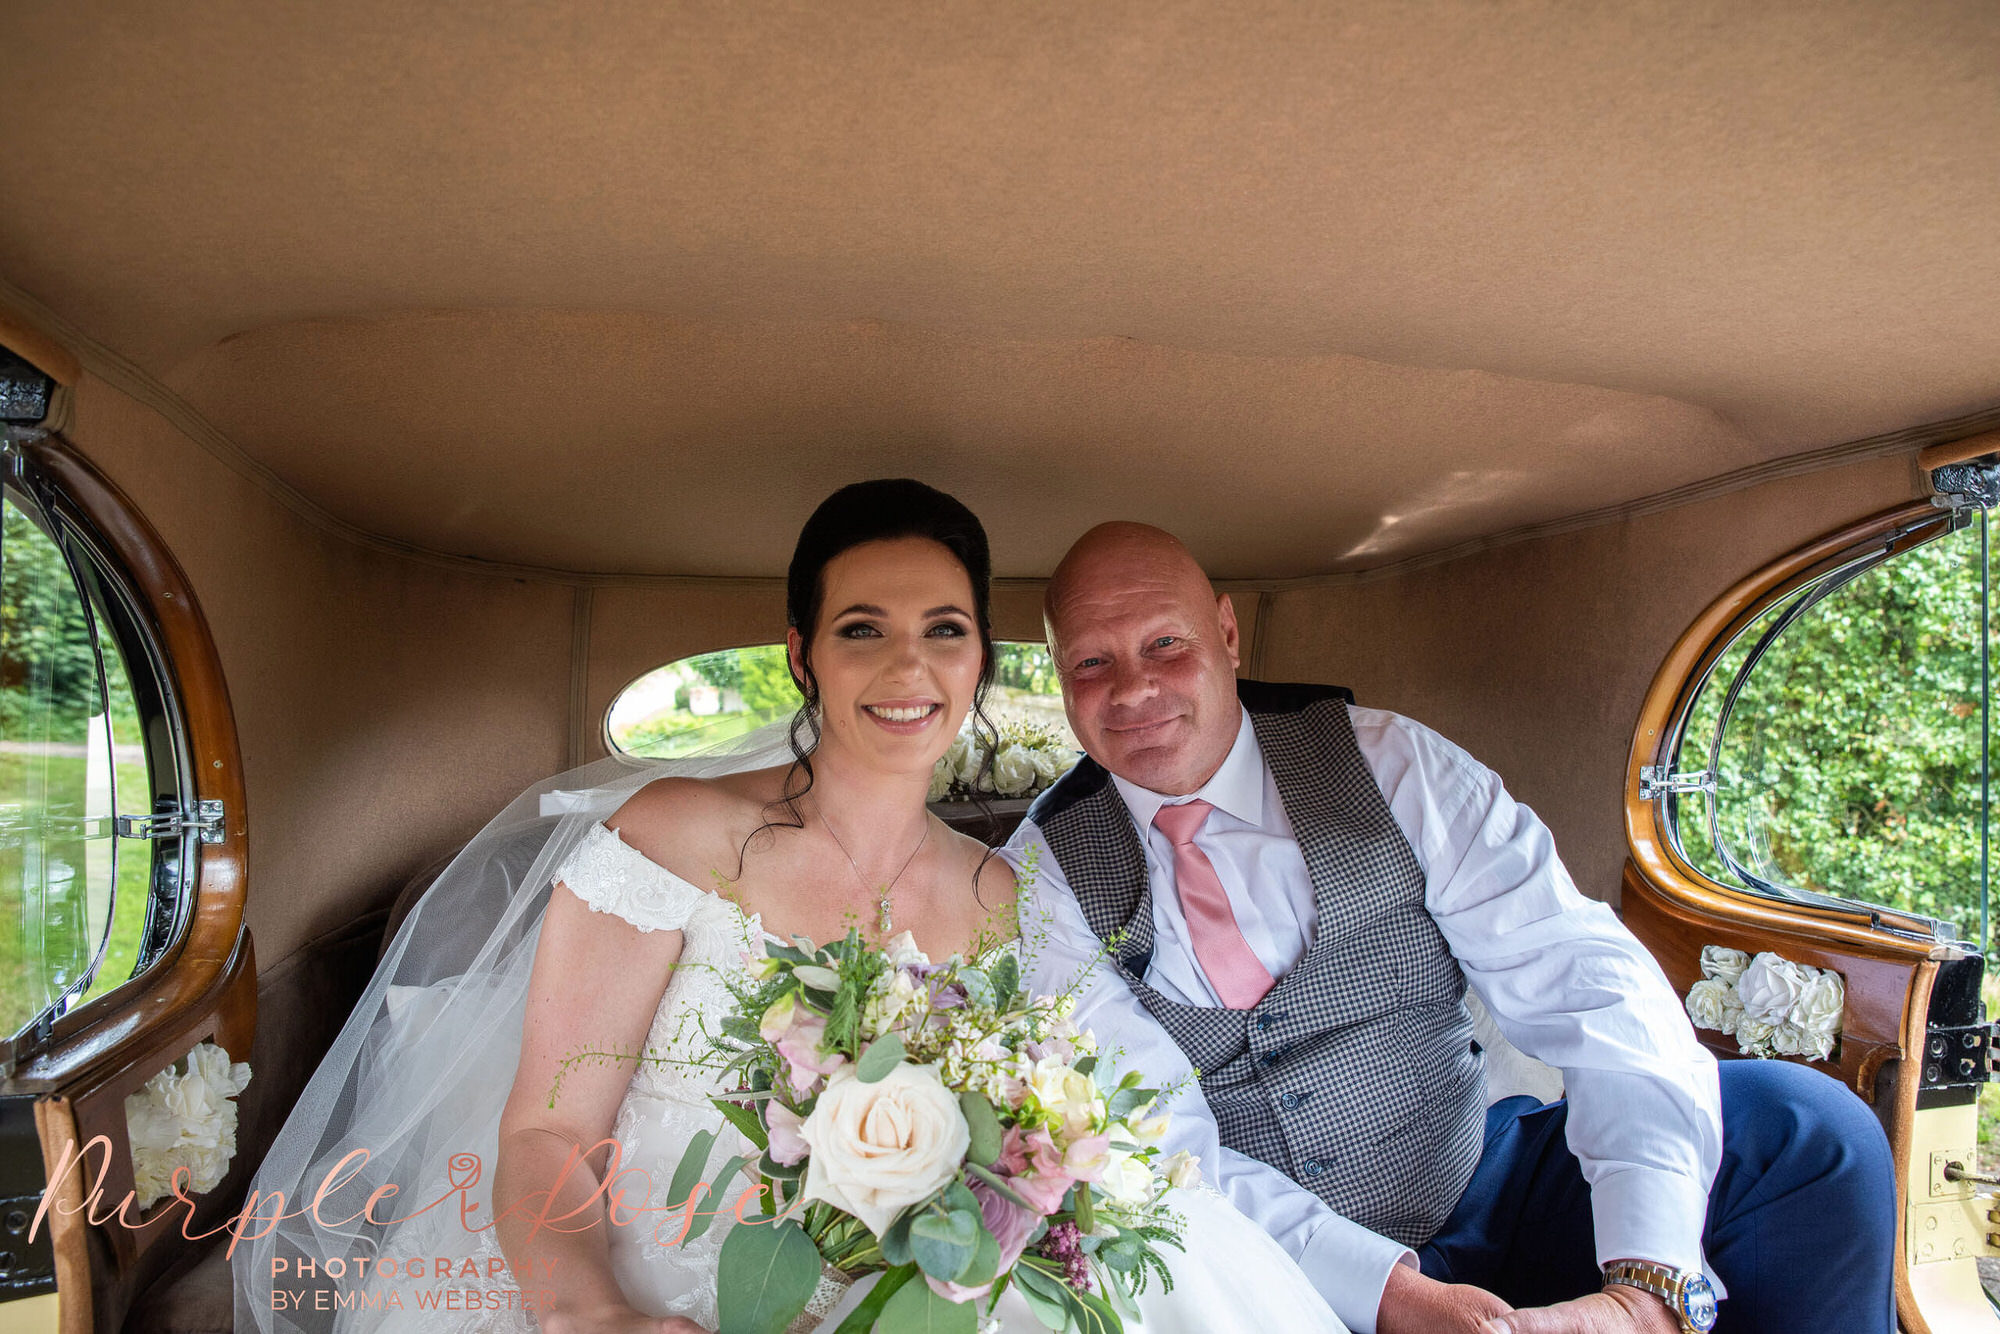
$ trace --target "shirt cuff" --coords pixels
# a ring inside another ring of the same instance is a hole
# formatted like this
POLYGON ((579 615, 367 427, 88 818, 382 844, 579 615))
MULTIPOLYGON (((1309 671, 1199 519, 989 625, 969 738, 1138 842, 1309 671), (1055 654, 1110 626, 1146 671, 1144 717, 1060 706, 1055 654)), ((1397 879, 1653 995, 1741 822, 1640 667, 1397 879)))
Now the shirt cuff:
POLYGON ((1302 1269, 1317 1290, 1353 1334, 1375 1334, 1379 1307, 1391 1271, 1398 1263, 1416 1264, 1416 1255, 1406 1247, 1336 1215, 1321 1225, 1307 1242, 1298 1260, 1302 1269))
POLYGON ((1695 1182, 1677 1173, 1638 1167, 1624 1169, 1600 1177, 1591 1187, 1597 1258, 1600 1267, 1615 1259, 1643 1260, 1677 1269, 1691 1269, 1704 1273, 1719 1297, 1725 1295, 1722 1283, 1708 1265, 1701 1243, 1709 1203, 1708 1192, 1695 1182))

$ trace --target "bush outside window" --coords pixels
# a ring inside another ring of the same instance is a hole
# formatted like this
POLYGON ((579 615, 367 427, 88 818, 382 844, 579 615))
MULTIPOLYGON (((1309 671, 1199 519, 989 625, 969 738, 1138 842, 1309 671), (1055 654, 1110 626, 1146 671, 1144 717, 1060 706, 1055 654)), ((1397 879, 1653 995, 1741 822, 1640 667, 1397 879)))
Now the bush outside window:
POLYGON ((162 954, 180 922, 173 875, 155 892, 156 858, 151 840, 118 836, 116 816, 148 816, 155 808, 155 782, 128 660, 136 648, 135 622, 123 606, 112 607, 113 582, 71 517, 59 517, 19 462, 0 502, 0 1039, 8 1039, 112 990, 162 954))

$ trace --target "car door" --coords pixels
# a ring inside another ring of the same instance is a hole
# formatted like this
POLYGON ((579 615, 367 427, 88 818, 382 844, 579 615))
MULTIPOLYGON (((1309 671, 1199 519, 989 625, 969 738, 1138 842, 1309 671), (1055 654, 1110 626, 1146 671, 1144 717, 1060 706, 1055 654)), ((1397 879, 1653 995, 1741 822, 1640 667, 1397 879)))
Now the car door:
POLYGON ((1686 1001, 1700 1038, 1722 1057, 1804 1060, 1849 1086, 1875 1109, 1890 1137, 1898 1170, 1897 1305, 1909 1332, 2000 1330, 1978 1263, 2000 1253, 1993 1144, 1981 1142, 1981 1108, 1991 1067, 1984 956, 1993 931, 1990 846, 1992 703, 1990 510, 2000 489, 1999 434, 1925 452, 1935 496, 1848 523, 1737 583, 1686 630, 1656 675, 1636 727, 1625 794, 1628 849, 1622 912, 1686 1001))
POLYGON ((13 1331, 118 1329, 134 1294, 173 1263, 240 1184, 245 1165, 234 1162, 234 1090, 255 1029, 255 974, 251 941, 243 927, 245 802, 235 728, 214 645, 191 586, 139 509, 60 438, 72 360, 28 334, 0 331, 0 741, 0 1228, 0 1323, 13 1331), (209 1101, 190 1101, 206 1071, 209 1101))

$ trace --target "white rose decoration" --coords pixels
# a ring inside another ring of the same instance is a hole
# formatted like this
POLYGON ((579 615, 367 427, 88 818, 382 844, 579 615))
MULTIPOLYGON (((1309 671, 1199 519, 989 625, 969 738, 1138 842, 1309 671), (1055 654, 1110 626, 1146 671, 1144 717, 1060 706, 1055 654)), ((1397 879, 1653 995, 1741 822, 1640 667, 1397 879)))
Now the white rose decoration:
POLYGON ((822 1200, 859 1218, 879 1238, 902 1210, 929 1197, 956 1175, 969 1145, 969 1132, 955 1096, 944 1087, 935 1068, 903 1063, 875 1083, 862 1083, 850 1065, 837 1069, 798 1132, 810 1147, 803 1199, 822 1200))
POLYGON ((1811 1042, 1801 1052, 1817 1059, 1830 1054, 1833 1044, 1839 1033, 1844 1010, 1844 984, 1839 975, 1829 970, 1817 970, 1792 1010, 1790 1022, 1801 1030, 1811 1042))
POLYGON ((1771 1042, 1776 1026, 1746 1012, 1739 1020, 1736 1032, 1741 1053, 1752 1055, 1768 1055, 1771 1050, 1771 1042))
POLYGON ((1047 788, 1066 770, 1057 751, 1051 749, 1037 748, 1029 752, 1031 761, 1034 767, 1036 787, 1047 788))
POLYGON ((932 802, 942 800, 950 790, 956 775, 955 768, 948 753, 934 767, 927 794, 926 800, 932 802))
POLYGON ((236 1151, 237 1108, 233 1099, 250 1082, 249 1064, 230 1061, 227 1052, 210 1042, 202 1042, 188 1052, 186 1074, 164 1069, 126 1099, 125 1107, 138 1207, 144 1209, 170 1192, 176 1168, 190 1169, 185 1188, 190 1194, 205 1193, 220 1184, 236 1151))
POLYGON ((1756 955, 1737 982, 1737 989, 1747 1020, 1755 1020, 1772 1027, 1784 1022, 1811 982, 1808 969, 1767 950, 1756 955))
POLYGON ((962 733, 948 754, 957 753, 957 775, 959 782, 969 787, 973 785, 977 777, 985 752, 978 738, 962 733))
POLYGON ((1010 742, 1003 747, 995 757, 991 779, 995 790, 1003 796, 1019 796, 1027 792, 1034 784, 1037 776, 1031 750, 1016 742, 1010 742))
POLYGON ((1689 1018, 1696 1028, 1726 1032, 1725 1023, 1729 1021, 1733 989, 1728 983, 1712 978, 1705 978, 1693 985, 1687 994, 1685 1005, 1689 1018))
POLYGON ((1741 950, 1718 946, 1704 946, 1701 952, 1700 965, 1705 978, 1718 980, 1726 984, 1735 985, 1751 961, 1749 955, 1741 950))

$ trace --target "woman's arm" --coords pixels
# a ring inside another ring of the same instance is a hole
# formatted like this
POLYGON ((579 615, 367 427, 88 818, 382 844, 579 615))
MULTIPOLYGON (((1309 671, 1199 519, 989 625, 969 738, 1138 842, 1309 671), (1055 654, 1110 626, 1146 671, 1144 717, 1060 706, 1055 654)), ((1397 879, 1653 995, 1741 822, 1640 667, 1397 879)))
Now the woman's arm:
POLYGON ((679 931, 643 932, 614 914, 594 911, 558 882, 544 920, 529 985, 519 1066, 501 1121, 494 1197, 500 1246, 516 1273, 536 1275, 536 1283, 554 1294, 552 1305, 536 1314, 548 1334, 609 1331, 679 1334, 700 1328, 683 1319, 647 1317, 629 1307, 611 1271, 605 1199, 598 1193, 611 1149, 592 1147, 611 1135, 615 1116, 635 1071, 627 1060, 581 1062, 562 1075, 561 1093, 551 1106, 551 1092, 564 1059, 583 1050, 639 1052, 682 947, 679 931), (557 1186, 568 1160, 582 1152, 589 1155, 557 1186))

